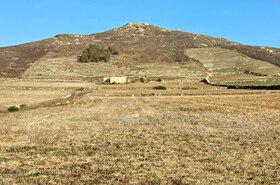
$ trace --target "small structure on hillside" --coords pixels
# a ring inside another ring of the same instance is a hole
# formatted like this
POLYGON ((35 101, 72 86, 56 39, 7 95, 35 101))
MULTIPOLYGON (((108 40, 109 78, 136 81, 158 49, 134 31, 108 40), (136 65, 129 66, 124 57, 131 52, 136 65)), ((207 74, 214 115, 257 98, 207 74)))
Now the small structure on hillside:
POLYGON ((103 80, 103 82, 107 83, 116 84, 122 84, 127 83, 127 77, 104 77, 103 80))

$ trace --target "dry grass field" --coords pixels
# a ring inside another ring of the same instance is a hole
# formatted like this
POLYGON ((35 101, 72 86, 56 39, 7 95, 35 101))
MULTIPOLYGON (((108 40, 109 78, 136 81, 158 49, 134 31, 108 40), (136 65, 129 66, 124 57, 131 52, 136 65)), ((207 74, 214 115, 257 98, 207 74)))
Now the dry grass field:
POLYGON ((157 83, 138 83, 126 85, 105 85, 85 83, 60 83, 24 81, 20 82, 1 82, 0 98, 0 184, 122 184, 279 184, 280 178, 280 91, 250 90, 230 90, 198 84, 164 84, 168 90, 155 90, 151 88, 157 83), (6 111, 7 106, 26 102, 28 106, 18 112, 10 112, 6 111), (78 96, 73 97, 76 91, 85 92, 78 96), (68 104, 60 103, 65 96, 68 104))

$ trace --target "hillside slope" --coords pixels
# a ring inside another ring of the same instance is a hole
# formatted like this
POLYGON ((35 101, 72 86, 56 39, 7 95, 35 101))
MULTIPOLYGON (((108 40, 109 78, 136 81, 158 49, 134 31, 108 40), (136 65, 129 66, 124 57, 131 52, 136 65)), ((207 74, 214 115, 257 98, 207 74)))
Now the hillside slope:
POLYGON ((234 50, 242 56, 254 58, 280 66, 280 49, 260 47, 251 47, 228 41, 224 39, 178 31, 171 31, 158 27, 142 23, 130 23, 122 27, 111 30, 106 32, 89 35, 69 35, 65 34, 41 41, 31 43, 12 47, 0 48, 0 77, 6 78, 9 77, 36 79, 67 80, 94 80, 99 79, 104 76, 117 75, 125 75, 137 78, 140 76, 148 77, 147 76, 171 78, 183 78, 188 77, 188 81, 195 81, 200 80, 206 76, 207 68, 197 59, 193 59, 186 55, 186 50, 193 48, 221 48, 229 50, 234 50), (109 63, 103 64, 81 64, 77 62, 77 57, 85 47, 93 43, 105 46, 113 45, 119 51, 120 55, 113 57, 109 63))

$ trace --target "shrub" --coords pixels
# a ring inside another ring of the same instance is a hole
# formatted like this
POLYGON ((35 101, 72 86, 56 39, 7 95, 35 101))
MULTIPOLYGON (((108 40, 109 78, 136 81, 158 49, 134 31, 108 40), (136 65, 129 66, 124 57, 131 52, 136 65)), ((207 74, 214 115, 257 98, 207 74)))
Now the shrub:
POLYGON ((89 47, 82 51, 82 52, 81 56, 78 56, 78 61, 82 63, 93 62, 98 62, 102 61, 103 62, 107 62, 109 59, 111 54, 112 55, 117 55, 118 53, 118 51, 114 48, 111 46, 110 46, 106 49, 100 46, 92 44, 90 44, 89 47))
POLYGON ((118 55, 119 53, 113 46, 109 46, 106 50, 107 53, 114 55, 118 55))
POLYGON ((153 89, 158 90, 164 90, 168 89, 164 86, 156 86, 154 87, 153 88, 153 89))
POLYGON ((142 76, 140 79, 140 82, 144 83, 145 81, 145 80, 142 76))
POLYGON ((104 48, 96 45, 89 45, 89 47, 84 50, 80 59, 80 62, 97 62, 102 61, 107 62, 110 56, 110 54, 108 54, 104 48))
POLYGON ((160 78, 159 78, 155 81, 160 82, 163 80, 160 78))
POLYGON ((16 112, 20 110, 20 107, 16 106, 10 106, 8 109, 9 112, 16 112))
POLYGON ((24 103, 20 105, 20 108, 23 108, 27 106, 28 105, 24 103))

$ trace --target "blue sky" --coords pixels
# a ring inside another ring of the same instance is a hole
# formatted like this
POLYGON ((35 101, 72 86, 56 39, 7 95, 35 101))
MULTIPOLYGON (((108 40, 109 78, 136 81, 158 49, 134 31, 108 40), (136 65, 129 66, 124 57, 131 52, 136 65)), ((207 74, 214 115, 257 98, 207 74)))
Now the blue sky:
POLYGON ((177 29, 189 32, 197 33, 226 38, 233 41, 251 45, 271 46, 280 48, 280 0, 103 0, 0 0, 0 47, 19 44, 48 38, 61 33, 71 33, 88 34, 105 31, 117 27, 119 27, 129 22, 144 22, 171 29, 177 29))

